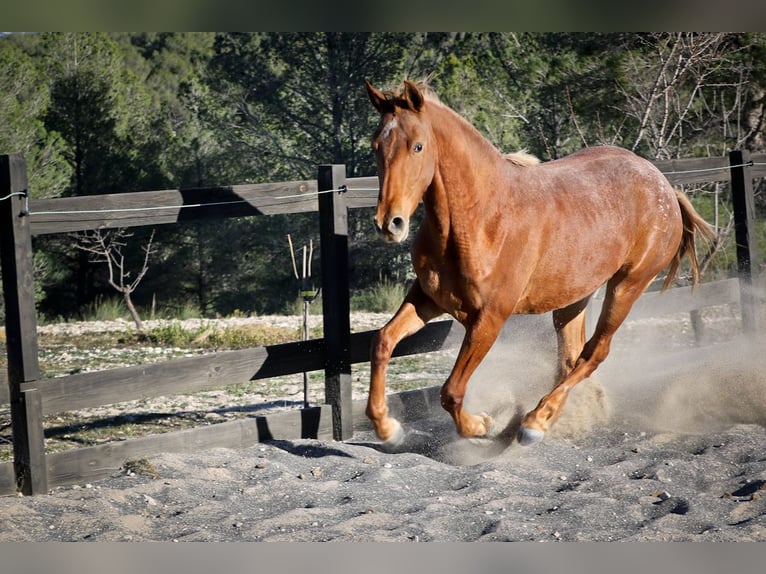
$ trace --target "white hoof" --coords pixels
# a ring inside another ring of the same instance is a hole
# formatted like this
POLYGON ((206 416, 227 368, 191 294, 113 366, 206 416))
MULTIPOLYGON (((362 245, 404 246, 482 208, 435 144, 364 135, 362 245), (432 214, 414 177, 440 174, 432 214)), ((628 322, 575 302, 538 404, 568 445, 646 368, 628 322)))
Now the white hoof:
POLYGON ((485 427, 485 433, 481 438, 490 438, 494 435, 496 430, 495 427, 496 427, 494 419, 486 412, 481 412, 479 415, 483 420, 485 427))
POLYGON ((524 446, 528 446, 540 442, 544 438, 545 434, 544 432, 536 429, 532 429, 522 426, 519 430, 518 434, 517 439, 520 445, 524 446))
POLYGON ((383 442, 384 446, 388 448, 394 448, 398 447, 402 445, 405 439, 406 434, 400 422, 395 419, 391 419, 395 426, 395 430, 389 439, 383 442))

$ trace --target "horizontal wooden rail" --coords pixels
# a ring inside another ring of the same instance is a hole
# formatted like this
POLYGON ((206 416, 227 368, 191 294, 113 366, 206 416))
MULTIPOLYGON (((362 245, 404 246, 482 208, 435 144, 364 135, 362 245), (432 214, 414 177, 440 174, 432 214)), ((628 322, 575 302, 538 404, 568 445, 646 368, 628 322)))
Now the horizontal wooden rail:
MULTIPOLYGON (((652 162, 664 174, 673 185, 698 184, 719 181, 729 181, 731 177, 729 158, 725 157, 697 158, 688 158, 673 160, 660 160, 652 162)), ((754 154, 751 158, 754 165, 752 169, 752 177, 766 177, 766 154, 754 154)))
POLYGON ((71 450, 47 455, 47 480, 50 487, 99 479, 116 474, 126 462, 154 455, 159 452, 176 453, 185 453, 214 448, 240 448, 275 439, 292 440, 303 438, 332 438, 331 408, 327 405, 299 411, 289 411, 268 416, 250 417, 202 427, 151 435, 139 438, 71 450))
MULTIPOLYGON (((160 362, 87 373, 81 373, 22 384, 22 390, 35 387, 41 394, 43 415, 108 405, 126 401, 181 394, 189 394, 218 387, 292 374, 322 370, 324 366, 324 343, 323 338, 241 350, 220 352, 160 362)), ((394 351, 394 356, 404 356, 455 347, 460 344, 462 327, 450 319, 431 323, 399 344, 394 351)), ((351 334, 351 357, 353 364, 369 361, 370 343, 376 330, 351 334)))
POLYGON ((22 391, 28 384, 40 390, 42 397, 42 415, 95 407, 132 400, 141 400, 161 396, 193 393, 213 388, 294 373, 321 369, 323 362, 322 340, 314 340, 241 350, 212 353, 161 362, 72 375, 44 380, 22 385, 22 391))
POLYGON ((350 209, 376 207, 379 191, 379 181, 377 176, 370 177, 347 178, 346 183, 347 190, 346 195, 346 200, 347 204, 350 209))
POLYGON ((704 283, 695 287, 687 286, 670 289, 664 292, 655 291, 646 293, 635 303, 628 316, 628 320, 637 320, 661 316, 666 314, 688 312, 712 306, 722 305, 740 302, 739 280, 734 278, 704 283))
MULTIPOLYGON (((31 385, 41 391, 43 414, 90 408, 120 402, 182 393, 187 394, 231 384, 324 369, 323 339, 316 339, 233 351, 220 352, 162 362, 59 377, 22 385, 22 390, 31 385)), ((738 278, 700 284, 697 288, 678 287, 662 292, 647 292, 637 301, 628 317, 629 321, 678 312, 686 312, 711 306, 740 302, 738 278)), ((459 346, 463 327, 451 320, 432 322, 423 329, 400 343, 395 350, 394 356, 404 356, 459 346)), ((368 361, 370 344, 375 330, 351 334, 351 357, 354 364, 368 361)), ((5 370, 0 372, 0 405, 9 402, 5 370)), ((589 316, 596 317, 603 301, 595 297, 589 307, 589 316)))
MULTIPOLYGON (((40 235, 101 229, 159 225, 191 221, 262 215, 291 214, 318 211, 317 181, 294 181, 278 183, 236 185, 217 187, 133 192, 63 198, 33 200, 29 202, 30 228, 32 235, 40 235)), ((348 178, 346 196, 350 208, 372 207, 377 203, 378 181, 376 177, 348 178)))
POLYGON ((39 235, 89 230, 103 228, 118 228, 140 226, 150 226, 196 220, 261 215, 288 214, 317 211, 317 181, 297 181, 289 182, 186 189, 135 192, 50 199, 31 200, 29 206, 31 235, 39 235))
MULTIPOLYGON (((102 228, 123 228, 139 226, 151 226, 197 220, 259 215, 289 214, 318 211, 317 182, 312 180, 276 183, 246 184, 215 187, 134 192, 35 200, 29 201, 31 235, 40 235, 90 230, 102 228)), ((713 181, 727 181, 731 178, 728 157, 670 160, 653 162, 674 185, 703 183, 713 181)), ((377 201, 379 183, 377 176, 347 178, 346 189, 347 206, 352 209, 374 207, 377 201)), ((766 154, 752 155, 754 177, 766 177, 766 154)))

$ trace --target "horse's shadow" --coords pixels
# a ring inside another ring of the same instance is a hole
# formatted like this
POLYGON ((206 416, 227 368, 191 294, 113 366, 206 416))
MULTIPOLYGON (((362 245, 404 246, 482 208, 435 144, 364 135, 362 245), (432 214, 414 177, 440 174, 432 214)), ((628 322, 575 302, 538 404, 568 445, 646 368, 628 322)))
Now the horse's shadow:
POLYGON ((266 441, 269 445, 284 451, 290 454, 306 458, 320 458, 328 456, 336 456, 348 458, 354 458, 354 456, 340 449, 334 448, 325 444, 296 444, 290 440, 278 439, 274 439, 266 441))
MULTIPOLYGON (((389 454, 398 454, 409 453, 424 456, 438 462, 455 465, 472 464, 493 458, 505 452, 514 441, 520 427, 523 414, 521 407, 517 407, 510 418, 499 431, 494 430, 489 438, 464 439, 456 433, 452 420, 446 415, 404 423, 405 437, 401 444, 394 446, 379 442, 371 431, 359 432, 345 444, 364 447, 379 452, 389 454)), ((326 443, 297 444, 291 440, 273 439, 268 441, 269 445, 294 455, 306 458, 320 458, 331 456, 354 458, 352 454, 326 443)))
POLYGON ((397 445, 389 445, 376 441, 371 432, 348 442, 388 454, 410 453, 425 456, 439 462, 456 465, 470 464, 493 458, 505 452, 514 442, 521 424, 525 411, 518 404, 509 419, 498 429, 491 429, 489 437, 466 439, 461 437, 456 433, 454 424, 449 416, 440 416, 410 423, 404 423, 405 437, 402 443, 397 445))

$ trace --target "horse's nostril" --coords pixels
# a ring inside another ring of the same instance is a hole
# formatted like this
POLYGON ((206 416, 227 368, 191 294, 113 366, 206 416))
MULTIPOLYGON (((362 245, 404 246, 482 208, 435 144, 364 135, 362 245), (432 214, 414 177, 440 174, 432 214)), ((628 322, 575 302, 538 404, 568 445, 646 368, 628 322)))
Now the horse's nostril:
POLYGON ((405 223, 404 218, 397 216, 392 219, 390 223, 389 228, 391 232, 396 232, 401 231, 404 227, 405 223))

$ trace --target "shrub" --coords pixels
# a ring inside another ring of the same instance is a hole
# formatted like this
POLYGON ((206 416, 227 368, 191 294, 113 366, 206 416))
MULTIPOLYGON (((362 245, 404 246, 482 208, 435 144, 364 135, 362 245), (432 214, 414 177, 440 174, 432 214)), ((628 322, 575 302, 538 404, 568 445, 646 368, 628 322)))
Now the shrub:
POLYGON ((115 297, 97 297, 95 301, 86 307, 82 317, 84 321, 112 321, 126 318, 129 314, 126 305, 122 299, 115 297))
POLYGON ((393 312, 397 310, 401 304, 406 294, 406 289, 404 285, 400 283, 396 283, 384 279, 371 288, 363 291, 359 294, 352 297, 351 302, 351 309, 355 311, 380 312, 393 312))

